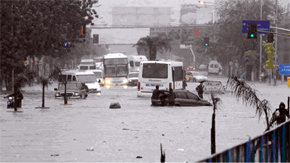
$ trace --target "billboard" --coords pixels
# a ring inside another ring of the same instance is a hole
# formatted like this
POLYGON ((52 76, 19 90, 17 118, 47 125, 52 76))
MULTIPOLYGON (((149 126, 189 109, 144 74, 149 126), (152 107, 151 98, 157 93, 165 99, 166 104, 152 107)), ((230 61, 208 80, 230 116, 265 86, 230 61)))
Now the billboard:
POLYGON ((115 26, 160 26, 164 26, 170 23, 172 11, 169 7, 113 7, 112 10, 112 25, 115 26))
POLYGON ((150 28, 150 36, 166 35, 169 39, 170 38, 172 42, 170 43, 175 44, 191 44, 198 39, 209 36, 211 32, 210 30, 211 26, 209 25, 196 25, 194 26, 186 26, 166 27, 154 27, 150 28))
POLYGON ((180 24, 183 25, 204 24, 205 24, 213 21, 214 15, 214 5, 209 5, 191 4, 183 4, 182 6, 181 4, 180 15, 180 24))

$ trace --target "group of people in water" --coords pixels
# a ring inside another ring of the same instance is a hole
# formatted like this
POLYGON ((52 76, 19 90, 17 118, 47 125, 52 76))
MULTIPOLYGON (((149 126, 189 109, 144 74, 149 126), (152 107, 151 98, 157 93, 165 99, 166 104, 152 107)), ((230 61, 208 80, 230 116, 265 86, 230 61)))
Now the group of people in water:
MULTIPOLYGON (((159 86, 157 84, 156 87, 152 94, 152 98, 151 96, 153 106, 165 106, 168 104, 169 106, 173 106, 174 104, 175 95, 174 95, 172 87, 171 89, 170 87, 169 91, 161 90, 159 90, 159 86)), ((290 116, 289 112, 286 108, 285 104, 282 101, 279 105, 279 108, 276 109, 272 115, 272 117, 270 121, 270 127, 274 125, 272 124, 276 124, 278 125, 286 121, 287 117, 290 118, 290 116)), ((196 88, 196 90, 200 98, 203 98, 203 90, 204 86, 202 81, 196 88)))
POLYGON ((156 105, 156 106, 160 105, 164 106, 168 104, 168 105, 173 106, 174 104, 174 95, 172 87, 171 89, 170 87, 169 91, 161 90, 159 90, 159 86, 157 85, 156 84, 155 90, 153 92, 151 97, 152 101, 152 105, 156 105), (169 100, 166 100, 167 99, 169 100))

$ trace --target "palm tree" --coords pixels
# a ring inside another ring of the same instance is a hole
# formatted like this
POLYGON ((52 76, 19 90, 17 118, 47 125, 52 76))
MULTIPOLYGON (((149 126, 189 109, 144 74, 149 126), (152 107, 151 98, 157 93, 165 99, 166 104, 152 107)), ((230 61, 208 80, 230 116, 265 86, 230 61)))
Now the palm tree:
POLYGON ((270 127, 268 115, 270 110, 269 100, 268 102, 266 99, 262 100, 259 99, 255 90, 250 87, 245 81, 241 80, 240 80, 236 77, 230 77, 227 82, 227 86, 230 86, 237 99, 242 99, 242 100, 246 105, 253 106, 255 109, 256 107, 256 113, 258 113, 259 118, 262 116, 263 112, 264 112, 266 120, 267 126, 266 130, 269 130, 270 127))
POLYGON ((55 67, 53 71, 48 74, 50 75, 46 76, 39 76, 38 79, 39 83, 41 83, 42 87, 42 104, 41 108, 45 108, 45 87, 48 87, 48 84, 50 84, 50 80, 52 79, 56 79, 59 73, 60 73, 60 69, 57 67, 55 67))
POLYGON ((213 102, 213 108, 212 121, 211 136, 211 154, 214 154, 216 151, 215 134, 215 112, 217 109, 217 105, 221 100, 220 98, 216 97, 215 98, 213 94, 211 94, 211 98, 213 102))
POLYGON ((139 55, 143 53, 144 54, 147 56, 148 56, 149 60, 156 60, 157 56, 157 51, 162 52, 170 51, 171 49, 170 43, 170 39, 164 35, 159 35, 161 36, 154 36, 156 37, 149 36, 140 38, 136 44, 132 46, 137 46, 137 51, 139 55))

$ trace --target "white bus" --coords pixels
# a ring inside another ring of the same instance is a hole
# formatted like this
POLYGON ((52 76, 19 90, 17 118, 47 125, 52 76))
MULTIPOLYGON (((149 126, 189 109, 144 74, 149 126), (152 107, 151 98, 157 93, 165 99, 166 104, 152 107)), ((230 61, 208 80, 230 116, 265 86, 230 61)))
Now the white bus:
POLYGON ((151 96, 154 89, 155 89, 156 85, 159 85, 159 89, 162 90, 169 90, 169 88, 176 89, 182 89, 183 79, 184 74, 183 73, 183 64, 182 62, 172 61, 143 61, 145 62, 141 62, 140 70, 138 80, 139 78, 137 89, 138 89, 137 94, 138 97, 145 96, 151 96))
POLYGON ((128 85, 128 78, 129 70, 128 61, 128 57, 122 53, 110 53, 105 55, 104 56, 103 62, 104 68, 104 86, 108 88, 115 86, 123 86, 125 89, 128 85))
POLYGON ((147 57, 145 56, 130 56, 129 59, 130 68, 130 72, 136 72, 136 71, 138 72, 140 68, 140 62, 143 61, 147 61, 147 57))

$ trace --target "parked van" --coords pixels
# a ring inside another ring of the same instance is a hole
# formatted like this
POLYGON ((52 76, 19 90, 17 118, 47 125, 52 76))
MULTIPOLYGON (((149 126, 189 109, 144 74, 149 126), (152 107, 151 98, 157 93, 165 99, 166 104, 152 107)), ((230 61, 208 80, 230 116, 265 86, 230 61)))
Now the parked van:
POLYGON ((81 70, 95 70, 96 68, 95 61, 92 59, 82 59, 79 65, 78 64, 78 69, 81 70))
POLYGON ((138 97, 143 96, 151 96, 154 89, 155 89, 156 85, 159 85, 159 89, 162 90, 169 90, 170 88, 175 89, 182 89, 183 87, 183 75, 184 77, 183 70, 183 64, 182 62, 172 61, 143 61, 145 62, 141 62, 140 67, 137 89, 138 89, 137 94, 138 97))
POLYGON ((78 72, 75 74, 76 76, 77 81, 83 83, 85 83, 87 86, 89 90, 89 92, 98 93, 102 92, 101 91, 100 85, 98 80, 97 79, 96 74, 95 76, 94 72, 90 71, 86 71, 82 72, 78 72))
POLYGON ((129 66, 130 72, 136 71, 139 71, 140 67, 140 62, 143 61, 147 61, 147 57, 145 56, 137 55, 139 56, 133 56, 129 57, 129 62, 130 68, 129 66))

